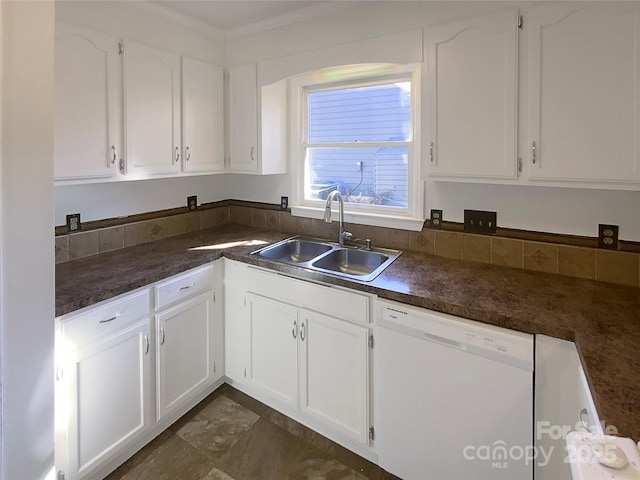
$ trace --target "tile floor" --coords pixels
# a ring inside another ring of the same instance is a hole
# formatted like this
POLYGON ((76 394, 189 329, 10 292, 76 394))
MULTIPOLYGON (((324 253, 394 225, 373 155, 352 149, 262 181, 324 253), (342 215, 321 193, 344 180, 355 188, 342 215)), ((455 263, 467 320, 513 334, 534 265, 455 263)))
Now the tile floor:
POLYGON ((333 480, 352 479, 391 480, 396 478, 370 462, 230 386, 225 384, 209 396, 110 475, 106 480, 240 480, 329 479, 333 480))

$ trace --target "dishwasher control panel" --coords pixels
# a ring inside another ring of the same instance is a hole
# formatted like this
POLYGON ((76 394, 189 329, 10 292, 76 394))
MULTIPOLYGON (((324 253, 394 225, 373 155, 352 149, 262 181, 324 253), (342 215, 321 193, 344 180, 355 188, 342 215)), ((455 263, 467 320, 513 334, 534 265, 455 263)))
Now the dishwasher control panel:
POLYGON ((525 369, 533 370, 533 335, 514 331, 466 319, 443 313, 388 301, 377 301, 382 308, 377 323, 380 327, 388 328, 429 341, 435 342, 472 353, 508 362, 525 369))

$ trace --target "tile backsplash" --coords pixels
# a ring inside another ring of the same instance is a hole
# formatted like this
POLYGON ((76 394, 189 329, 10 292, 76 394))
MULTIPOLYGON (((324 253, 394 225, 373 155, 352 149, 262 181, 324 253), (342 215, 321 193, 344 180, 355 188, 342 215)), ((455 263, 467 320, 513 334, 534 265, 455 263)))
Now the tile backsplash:
MULTIPOLYGON (((591 279, 638 287, 640 283, 640 254, 634 243, 632 251, 603 250, 588 245, 595 242, 590 239, 551 235, 541 241, 545 233, 505 231, 505 235, 484 235, 464 233, 457 224, 446 225, 444 230, 434 230, 427 227, 418 232, 360 225, 348 225, 349 230, 358 238, 370 238, 374 245, 403 250, 411 250, 428 254, 582 278, 591 279)), ((55 250, 56 264, 199 230, 232 223, 288 233, 327 238, 337 238, 337 223, 325 224, 322 220, 296 217, 271 205, 255 204, 231 200, 202 207, 198 210, 176 209, 139 215, 122 219, 93 222, 83 225, 84 231, 67 235, 65 227, 56 227, 55 250)))

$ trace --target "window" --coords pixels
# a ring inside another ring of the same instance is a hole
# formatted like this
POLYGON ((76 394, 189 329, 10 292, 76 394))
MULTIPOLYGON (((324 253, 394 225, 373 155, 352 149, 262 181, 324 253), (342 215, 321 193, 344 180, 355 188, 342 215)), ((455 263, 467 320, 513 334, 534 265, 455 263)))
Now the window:
POLYGON ((420 180, 416 138, 417 72, 416 68, 385 65, 365 65, 322 70, 293 80, 292 125, 297 126, 292 133, 292 172, 296 183, 293 214, 313 216, 313 210, 322 210, 329 192, 338 189, 343 197, 349 222, 416 228, 422 226, 422 184, 420 180), (412 222, 416 225, 407 226, 407 221, 412 222))

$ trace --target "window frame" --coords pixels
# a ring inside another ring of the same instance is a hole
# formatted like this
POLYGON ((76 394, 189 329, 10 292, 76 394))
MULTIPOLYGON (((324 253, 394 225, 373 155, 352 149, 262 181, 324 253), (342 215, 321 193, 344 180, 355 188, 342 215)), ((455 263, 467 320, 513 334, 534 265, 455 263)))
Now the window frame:
POLYGON ((349 202, 344 203, 345 221, 352 223, 405 229, 419 231, 424 223, 424 184, 421 174, 420 137, 420 64, 399 65, 383 64, 364 64, 362 65, 350 65, 321 70, 289 79, 291 96, 291 143, 290 148, 292 191, 291 211, 294 216, 322 218, 324 212, 325 200, 305 199, 306 149, 314 146, 348 148, 354 148, 370 146, 407 147, 408 163, 407 208, 361 204, 349 202), (394 80, 411 82, 410 108, 412 129, 408 141, 351 143, 347 142, 312 144, 308 143, 308 92, 383 84, 394 80), (340 79, 327 80, 327 73, 340 79))

